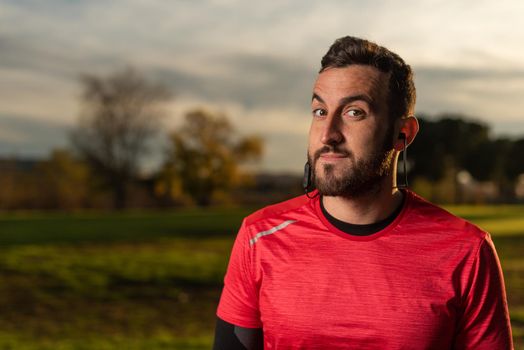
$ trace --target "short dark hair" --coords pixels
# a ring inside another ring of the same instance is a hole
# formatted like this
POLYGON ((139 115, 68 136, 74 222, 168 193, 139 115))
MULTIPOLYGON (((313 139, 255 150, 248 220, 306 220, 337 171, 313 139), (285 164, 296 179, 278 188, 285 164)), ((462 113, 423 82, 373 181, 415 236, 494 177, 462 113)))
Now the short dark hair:
POLYGON ((390 73, 389 86, 388 103, 390 120, 393 121, 401 117, 405 117, 414 112, 416 97, 416 91, 413 79, 413 72, 410 66, 406 64, 402 58, 395 53, 385 48, 367 40, 355 37, 347 36, 338 39, 332 44, 328 51, 321 60, 321 72, 329 68, 340 68, 355 64, 359 64, 372 66, 385 73, 390 73))

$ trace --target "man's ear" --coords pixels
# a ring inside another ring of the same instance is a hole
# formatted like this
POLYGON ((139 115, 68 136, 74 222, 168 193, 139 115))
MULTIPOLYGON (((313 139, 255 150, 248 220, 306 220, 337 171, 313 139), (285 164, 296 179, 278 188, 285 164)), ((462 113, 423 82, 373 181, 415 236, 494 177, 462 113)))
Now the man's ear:
POLYGON ((419 125, 418 121, 415 116, 411 115, 407 117, 400 119, 400 123, 399 132, 397 136, 397 140, 395 142, 395 150, 401 151, 412 143, 415 138, 417 134, 419 129, 419 125))

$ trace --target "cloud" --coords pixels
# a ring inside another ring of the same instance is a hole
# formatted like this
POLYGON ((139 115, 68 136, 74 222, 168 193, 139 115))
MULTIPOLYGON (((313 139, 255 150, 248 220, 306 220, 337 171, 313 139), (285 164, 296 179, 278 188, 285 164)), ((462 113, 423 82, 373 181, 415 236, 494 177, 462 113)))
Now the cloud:
POLYGON ((2 149, 0 156, 9 156, 14 155, 26 157, 42 157, 47 155, 51 149, 63 147, 67 146, 68 142, 67 135, 68 129, 62 125, 48 122, 42 122, 26 116, 7 116, 0 113, 0 149, 2 149))
POLYGON ((71 79, 67 79, 42 71, 35 72, 22 69, 5 69, 0 67, 0 76, 2 76, 2 82, 0 85, 0 114, 7 116, 11 116, 22 115, 29 119, 41 122, 47 122, 51 125, 62 124, 72 124, 78 111, 77 103, 78 105, 79 88, 76 81, 71 79))
POLYGON ((290 164, 285 158, 288 151, 301 158, 303 144, 301 135, 307 133, 311 89, 321 57, 335 38, 348 34, 367 37, 396 51, 415 68, 418 93, 418 111, 432 114, 454 111, 478 117, 500 132, 522 133, 524 77, 524 32, 520 25, 524 2, 516 0, 479 1, 407 0, 401 4, 385 0, 359 1, 334 0, 321 2, 310 0, 251 2, 235 0, 192 1, 130 0, 124 1, 16 0, 0 0, 0 116, 4 146, 28 136, 32 140, 16 144, 29 150, 51 148, 58 136, 48 128, 60 130, 75 123, 78 112, 79 85, 77 78, 81 72, 105 74, 127 65, 136 66, 152 78, 162 80, 176 91, 174 106, 188 106, 195 102, 215 108, 225 108, 233 117, 241 130, 248 132, 256 130, 267 138, 268 152, 266 166, 278 168, 290 164), (48 131, 38 135, 32 123, 48 131), (16 122, 20 115, 25 122, 16 122))
POLYGON ((176 68, 154 70, 152 74, 155 78, 160 79, 173 88, 175 92, 181 95, 203 99, 212 102, 233 102, 238 103, 248 108, 307 107, 310 101, 311 88, 316 74, 315 68, 291 61, 275 57, 240 54, 232 56, 217 56, 207 57, 203 65, 210 64, 220 67, 219 73, 206 75, 198 73, 198 66, 195 73, 182 70, 176 68))
MULTIPOLYGON (((478 69, 431 67, 415 67, 418 100, 417 105, 418 111, 434 114, 453 111, 477 117, 492 125, 511 123, 524 119, 524 100, 520 97, 524 88, 524 70, 478 69)), ((517 133, 523 129, 517 129, 517 133)))

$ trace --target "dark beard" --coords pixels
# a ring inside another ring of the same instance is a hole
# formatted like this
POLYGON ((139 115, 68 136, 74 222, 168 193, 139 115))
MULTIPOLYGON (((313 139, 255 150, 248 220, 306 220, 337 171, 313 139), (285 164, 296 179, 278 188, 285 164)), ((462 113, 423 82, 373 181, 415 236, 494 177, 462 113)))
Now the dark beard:
MULTIPOLYGON (((341 175, 335 176, 334 164, 324 164, 321 171, 325 172, 323 177, 316 176, 316 163, 322 153, 328 152, 341 153, 345 155, 349 158, 354 158, 353 153, 340 150, 335 147, 326 146, 315 152, 313 162, 309 154, 308 159, 312 167, 312 180, 320 195, 329 196, 360 197, 364 195, 376 193, 380 191, 384 178, 391 174, 392 170, 392 160, 394 156, 394 151, 391 146, 391 142, 384 142, 381 148, 372 154, 368 159, 364 160, 355 161, 352 167, 348 167, 342 170, 341 175)), ((389 140, 388 136, 388 132, 385 140, 389 140)))

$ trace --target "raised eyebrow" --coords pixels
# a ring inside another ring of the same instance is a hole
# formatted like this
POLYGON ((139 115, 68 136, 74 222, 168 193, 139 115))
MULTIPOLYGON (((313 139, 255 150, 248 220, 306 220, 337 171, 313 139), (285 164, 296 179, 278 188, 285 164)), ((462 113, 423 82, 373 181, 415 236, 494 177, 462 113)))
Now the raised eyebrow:
MULTIPOLYGON (((343 106, 355 101, 363 101, 370 105, 372 107, 374 104, 373 100, 368 96, 363 94, 358 94, 360 95, 353 95, 344 97, 339 100, 339 106, 343 106)), ((314 93, 313 92, 312 98, 312 102, 313 100, 317 100, 320 102, 325 104, 325 102, 318 94, 314 93)))
POLYGON ((339 105, 343 106, 355 101, 363 101, 365 102, 372 107, 373 107, 374 103, 372 99, 368 96, 363 94, 358 94, 360 95, 356 95, 348 96, 344 97, 339 100, 339 105))
POLYGON ((312 101, 316 99, 317 100, 320 102, 325 104, 325 102, 320 96, 315 93, 313 93, 312 97, 312 101))

